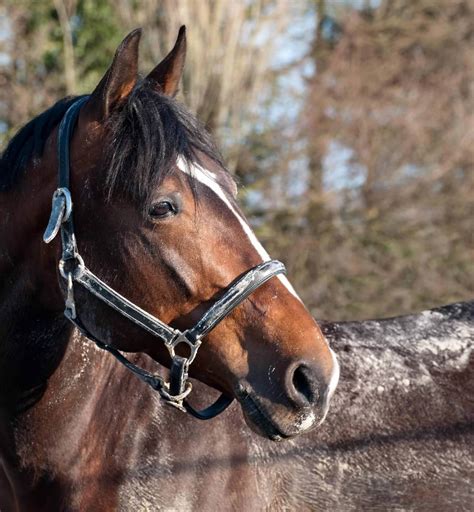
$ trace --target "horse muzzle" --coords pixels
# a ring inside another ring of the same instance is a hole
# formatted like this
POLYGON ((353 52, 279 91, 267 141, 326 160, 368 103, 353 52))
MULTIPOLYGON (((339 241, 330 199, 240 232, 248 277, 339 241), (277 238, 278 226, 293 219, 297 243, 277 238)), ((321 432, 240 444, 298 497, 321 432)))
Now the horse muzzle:
POLYGON ((257 433, 272 440, 278 441, 294 437, 309 431, 322 424, 328 412, 330 400, 338 381, 339 375, 339 366, 335 357, 331 351, 334 364, 329 380, 322 378, 318 367, 306 361, 299 361, 290 365, 286 371, 280 389, 274 388, 272 393, 261 394, 246 380, 240 381, 235 392, 237 398, 242 408, 245 419, 249 427, 257 433))

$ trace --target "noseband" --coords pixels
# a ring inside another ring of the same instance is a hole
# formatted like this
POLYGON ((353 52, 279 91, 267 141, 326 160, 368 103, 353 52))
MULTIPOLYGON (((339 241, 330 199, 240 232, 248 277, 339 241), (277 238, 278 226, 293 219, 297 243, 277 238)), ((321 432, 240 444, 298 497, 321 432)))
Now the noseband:
POLYGON ((226 288, 222 297, 213 304, 193 327, 184 331, 173 328, 142 309, 111 288, 86 267, 77 246, 73 223, 73 204, 69 188, 70 176, 70 140, 81 107, 89 97, 82 97, 71 105, 60 123, 58 135, 59 188, 53 194, 51 215, 43 239, 48 244, 61 232, 62 254, 59 264, 60 274, 66 283, 65 317, 74 324, 83 335, 94 342, 99 347, 109 352, 138 377, 158 392, 166 403, 203 420, 212 418, 223 412, 234 399, 222 394, 212 405, 201 411, 195 409, 185 400, 193 387, 188 380, 189 367, 195 358, 203 338, 253 292, 274 276, 285 272, 285 266, 277 260, 266 261, 249 270, 231 285, 226 288), (106 304, 134 323, 161 340, 169 351, 171 362, 169 383, 160 376, 149 372, 133 364, 114 347, 97 339, 82 322, 77 314, 74 293, 75 285, 80 285, 106 304), (177 356, 176 347, 181 344, 188 345, 190 353, 188 357, 177 356))

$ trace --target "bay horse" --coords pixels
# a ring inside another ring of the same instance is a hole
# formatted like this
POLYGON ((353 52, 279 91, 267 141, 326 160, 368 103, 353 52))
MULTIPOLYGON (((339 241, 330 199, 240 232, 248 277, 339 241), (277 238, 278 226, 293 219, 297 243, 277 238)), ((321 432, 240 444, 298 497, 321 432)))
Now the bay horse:
MULTIPOLYGON (((284 265, 270 259, 249 226, 236 201, 236 186, 211 138, 200 123, 174 99, 184 66, 186 43, 184 26, 171 52, 144 79, 138 76, 139 29, 130 33, 119 46, 109 69, 90 96, 63 99, 23 127, 7 146, 0 161, 0 507, 1 511, 107 511, 123 509, 123 498, 139 458, 143 464, 156 452, 163 475, 171 462, 158 455, 168 448, 190 454, 197 448, 218 454, 228 438, 215 421, 196 428, 188 438, 186 412, 203 420, 220 414, 236 397, 248 427, 269 440, 291 439, 323 423, 337 382, 340 367, 320 329, 283 274, 284 265), (190 405, 188 375, 222 393, 211 407, 200 412, 190 405), (170 369, 169 381, 155 372, 158 362, 170 369), (202 437, 213 430, 212 446, 202 437), (152 435, 150 426, 158 428, 159 437, 152 435), (159 424, 167 425, 166 436, 159 424)), ((180 507, 175 501, 163 507, 180 507)), ((212 480, 201 482, 207 489, 212 480)), ((222 500, 230 499, 223 489, 222 500)))

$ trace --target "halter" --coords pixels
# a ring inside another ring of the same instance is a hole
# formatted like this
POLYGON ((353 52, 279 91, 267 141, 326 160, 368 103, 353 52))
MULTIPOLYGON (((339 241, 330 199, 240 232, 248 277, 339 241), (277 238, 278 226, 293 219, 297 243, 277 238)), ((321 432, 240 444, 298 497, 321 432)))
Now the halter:
POLYGON ((210 419, 222 413, 234 399, 223 394, 211 405, 203 410, 197 411, 186 400, 193 386, 188 380, 189 367, 194 360, 203 338, 251 294, 271 278, 286 271, 284 264, 276 260, 266 261, 250 269, 231 285, 226 288, 222 297, 213 304, 193 327, 184 331, 173 328, 145 311, 110 287, 87 268, 78 250, 73 223, 73 204, 69 188, 70 176, 70 139, 81 108, 89 97, 85 96, 77 100, 69 107, 60 124, 58 135, 59 185, 53 195, 51 215, 43 237, 44 242, 49 243, 61 232, 62 255, 59 264, 60 274, 66 283, 65 316, 87 338, 94 342, 98 347, 111 353, 121 363, 138 377, 159 393, 166 403, 203 420, 210 419), (106 304, 134 323, 161 340, 169 351, 171 362, 169 383, 160 376, 149 372, 133 364, 114 347, 97 339, 87 328, 77 315, 74 288, 77 283, 106 304), (182 343, 188 345, 190 353, 188 357, 178 356, 175 348, 182 343))

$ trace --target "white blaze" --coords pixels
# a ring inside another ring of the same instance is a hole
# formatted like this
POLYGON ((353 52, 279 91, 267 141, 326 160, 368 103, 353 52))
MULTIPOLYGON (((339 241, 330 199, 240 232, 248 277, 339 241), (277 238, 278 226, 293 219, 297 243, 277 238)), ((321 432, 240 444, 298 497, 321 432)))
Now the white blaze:
MULTIPOLYGON (((243 230, 263 261, 267 261, 271 259, 269 255, 259 241, 249 225, 233 206, 226 194, 217 181, 215 176, 210 170, 205 170, 196 163, 189 165, 182 157, 178 157, 177 162, 178 168, 185 173, 196 179, 214 192, 223 202, 238 220, 243 230)), ((338 383, 340 370, 336 356, 333 350, 329 347, 333 361, 333 370, 328 387, 327 394, 327 403, 329 406, 329 401, 338 383)), ((277 277, 282 283, 297 299, 301 300, 286 276, 280 274, 277 277)), ((303 421, 301 426, 303 429, 313 423, 315 419, 314 415, 308 417, 303 421)), ((321 424, 327 413, 327 408, 320 422, 321 424)))
MULTIPOLYGON (((177 165, 180 170, 193 177, 213 191, 219 197, 238 220, 243 230, 263 261, 269 261, 271 258, 267 252, 261 244, 249 225, 233 206, 229 200, 225 192, 215 178, 213 173, 204 169, 196 163, 189 165, 181 156, 177 160, 177 165)), ((301 300, 286 276, 280 274, 277 277, 288 290, 297 298, 301 300)))

